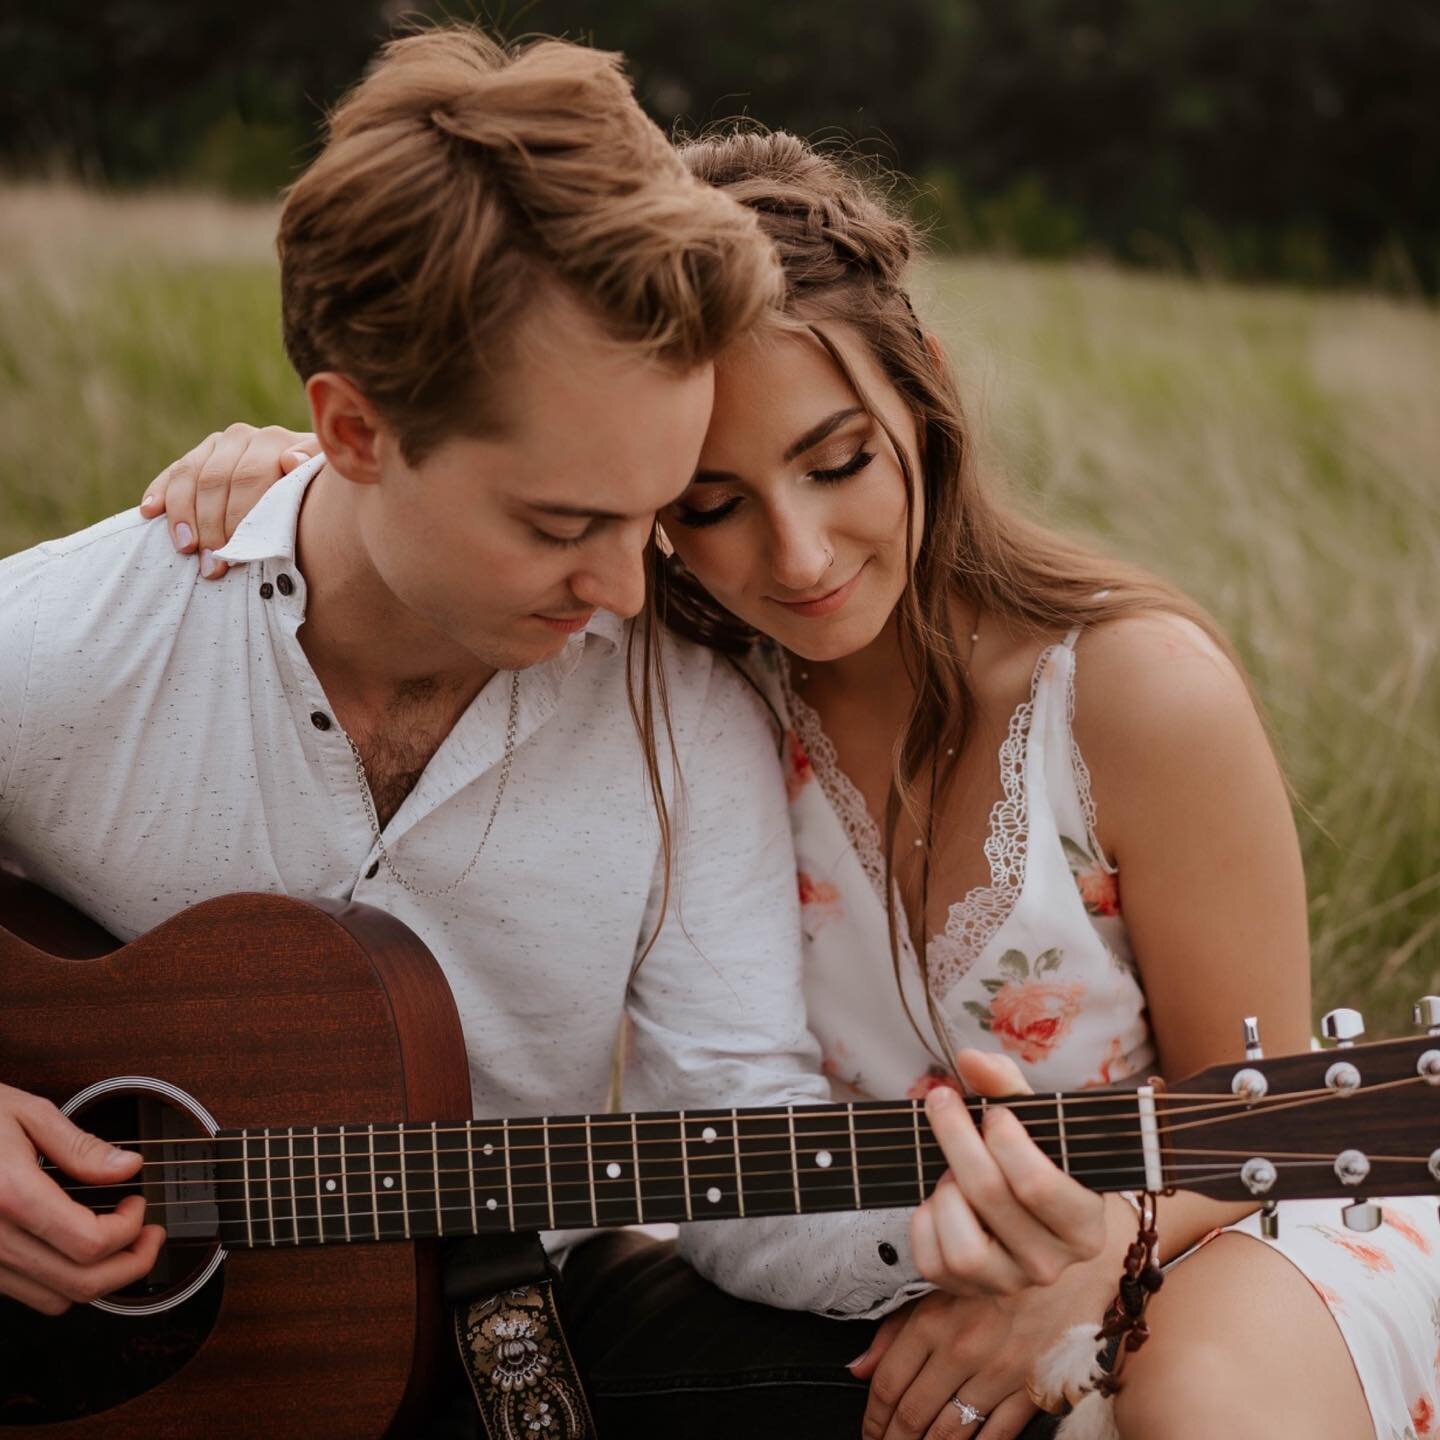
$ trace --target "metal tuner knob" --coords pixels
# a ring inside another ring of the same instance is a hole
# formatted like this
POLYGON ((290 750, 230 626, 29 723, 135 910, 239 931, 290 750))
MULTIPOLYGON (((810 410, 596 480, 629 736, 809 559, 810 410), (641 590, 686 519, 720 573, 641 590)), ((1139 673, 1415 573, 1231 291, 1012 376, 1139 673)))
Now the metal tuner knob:
POLYGON ((1254 1016, 1249 1016, 1244 1018, 1242 1025, 1244 1037, 1244 1055, 1246 1060, 1256 1060, 1264 1058, 1260 1037, 1258 1018, 1254 1016))
POLYGON ((1358 1011, 1346 1007, 1328 1011, 1322 1018, 1321 1027, 1322 1036, 1327 1040, 1335 1042, 1339 1048, 1349 1048, 1365 1033, 1363 1018, 1358 1011))
POLYGON ((1342 1219, 1345 1226, 1353 1231, 1364 1232, 1372 1231, 1379 1227, 1383 1218, 1381 1208, 1372 1202, 1358 1200, 1342 1208, 1342 1219))
POLYGON ((1414 1006, 1414 1023, 1418 1026, 1424 1026, 1430 1035, 1440 1035, 1440 996, 1425 995, 1414 1006))

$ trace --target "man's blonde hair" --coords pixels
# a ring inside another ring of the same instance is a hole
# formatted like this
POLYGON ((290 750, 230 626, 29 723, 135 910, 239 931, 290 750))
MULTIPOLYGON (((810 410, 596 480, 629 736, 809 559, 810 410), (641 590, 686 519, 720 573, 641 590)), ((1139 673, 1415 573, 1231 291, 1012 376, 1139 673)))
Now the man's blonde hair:
POLYGON ((502 379, 519 321, 547 280, 560 282, 615 339, 683 369, 708 360, 779 300, 780 279, 772 247, 747 209, 691 176, 666 139, 639 108, 617 56, 551 39, 509 50, 473 28, 452 25, 394 41, 330 118, 327 145, 287 194, 279 234, 285 347, 302 380, 323 369, 344 373, 399 432, 403 452, 412 463, 447 434, 495 434, 504 424, 502 379))

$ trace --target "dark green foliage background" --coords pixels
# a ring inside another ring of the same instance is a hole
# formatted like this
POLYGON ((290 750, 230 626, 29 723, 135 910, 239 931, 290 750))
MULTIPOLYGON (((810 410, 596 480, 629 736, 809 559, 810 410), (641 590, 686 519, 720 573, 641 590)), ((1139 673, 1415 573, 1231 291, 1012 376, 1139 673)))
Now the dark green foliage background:
MULTIPOLYGON (((920 179, 914 202, 944 244, 1045 256, 1100 252, 1132 263, 1313 283, 1351 281, 1434 295, 1440 285, 1440 7, 1428 0, 936 0, 835 0, 777 5, 771 0, 538 0, 526 5, 495 4, 480 17, 512 38, 543 30, 625 51, 643 99, 661 125, 692 128, 743 112, 802 133, 844 135, 920 179)), ((442 13, 436 0, 411 8, 375 0, 251 0, 12 0, 0 15, 0 164, 20 173, 59 172, 117 184, 183 181, 249 194, 272 193, 310 154, 322 112, 360 72, 379 41, 409 19, 442 13)), ((449 14, 473 18, 468 0, 451 0, 449 14)))

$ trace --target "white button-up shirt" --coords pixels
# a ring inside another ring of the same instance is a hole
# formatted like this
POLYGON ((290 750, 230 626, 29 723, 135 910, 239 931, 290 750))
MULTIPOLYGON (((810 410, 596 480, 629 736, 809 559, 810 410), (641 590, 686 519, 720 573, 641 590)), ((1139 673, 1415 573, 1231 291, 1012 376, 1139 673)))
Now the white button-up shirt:
MULTIPOLYGON (((758 703, 726 664, 699 647, 668 645, 665 659, 684 798, 668 797, 678 821, 673 912, 629 989, 630 967, 659 915, 662 868, 659 836, 627 697, 623 623, 603 612, 554 659, 521 672, 513 771, 489 841, 468 880, 440 898, 420 899, 396 883, 381 860, 351 750, 298 640, 308 593, 294 556, 299 507, 320 458, 273 486, 219 554, 246 567, 219 585, 199 582, 194 560, 174 553, 165 526, 130 512, 0 562, 0 855, 127 941, 200 900, 245 889, 367 902, 403 920, 434 953, 452 988, 465 1034, 477 1115, 584 1113, 603 1108, 616 1032, 627 1009, 634 1036, 636 1093, 677 1109, 829 1100, 802 1008, 795 867, 772 728, 758 703)), ((908 1214, 901 1212, 708 1222, 684 1228, 680 1243, 697 1268, 736 1295, 849 1316, 882 1314, 919 1289, 906 1241, 908 1214)), ((454 726, 383 833, 394 863, 425 890, 443 887, 466 867, 494 801, 508 718, 509 674, 488 683, 454 726)))

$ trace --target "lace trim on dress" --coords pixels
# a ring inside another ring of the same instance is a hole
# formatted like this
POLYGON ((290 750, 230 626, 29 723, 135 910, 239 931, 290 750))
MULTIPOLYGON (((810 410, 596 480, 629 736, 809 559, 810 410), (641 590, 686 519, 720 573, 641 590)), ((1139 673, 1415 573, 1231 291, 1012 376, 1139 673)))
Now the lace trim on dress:
POLYGON ((1108 873, 1113 874, 1119 869, 1109 859, 1100 844, 1097 832, 1097 814, 1092 792, 1090 773, 1074 734, 1075 690, 1077 664, 1074 645, 1079 630, 1070 632, 1064 643, 1071 651, 1071 661, 1066 689, 1066 712, 1072 770, 1078 798, 1087 832, 1086 838, 1095 861, 1108 873))
POLYGON ((939 1000, 964 976, 1016 906, 1025 880, 1028 852, 1028 794, 1025 783, 1025 763, 1039 685, 1058 646, 1052 645, 1041 653, 1032 676, 1029 699, 1014 710, 998 754, 1003 795, 992 808, 984 851, 990 866, 991 884, 975 888, 950 906, 943 933, 931 937, 926 948, 931 993, 939 1000))
POLYGON ((835 747, 823 730, 817 712, 795 693, 791 684, 788 654, 777 652, 780 686, 793 728, 811 763, 812 769, 828 802, 840 821, 843 829, 878 897, 884 904, 885 870, 880 829, 870 814, 860 791, 840 767, 835 747))
MULTIPOLYGON (((1058 645, 1044 649, 1032 674, 1030 696, 1012 714, 998 756, 1003 795, 992 807, 984 850, 990 869, 990 884, 977 887, 949 907, 943 933, 931 937, 926 947, 931 993, 939 1000, 965 973, 1012 911, 1018 899, 1026 873, 1028 807, 1025 783, 1025 758, 1039 684, 1058 645)), ((809 756, 812 769, 883 905, 885 872, 880 831, 858 789, 840 767, 834 745, 825 734, 816 711, 796 695, 790 683, 788 657, 781 654, 779 670, 781 687, 793 728, 809 756)))

